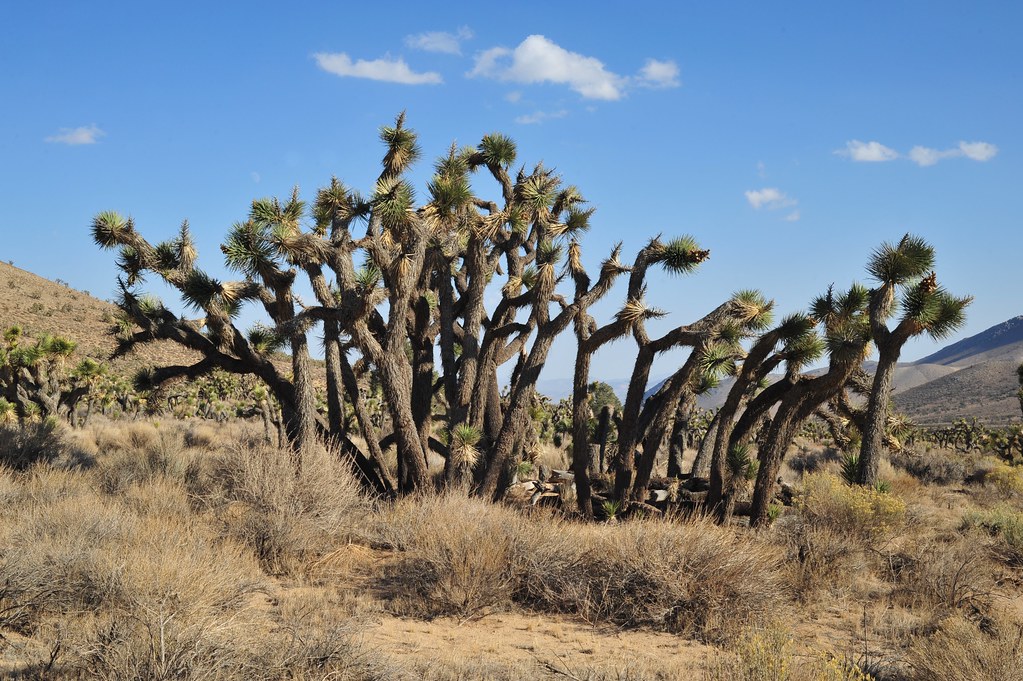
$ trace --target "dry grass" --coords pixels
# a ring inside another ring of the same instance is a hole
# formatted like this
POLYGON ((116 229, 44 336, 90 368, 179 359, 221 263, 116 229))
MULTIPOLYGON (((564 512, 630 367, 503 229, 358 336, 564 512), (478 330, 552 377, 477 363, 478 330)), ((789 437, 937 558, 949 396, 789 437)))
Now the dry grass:
POLYGON ((1001 619, 988 623, 983 629, 974 622, 960 615, 953 615, 941 622, 932 635, 919 637, 914 643, 908 653, 914 681, 945 681, 952 678, 961 681, 984 681, 996 679, 1000 681, 1023 681, 1023 629, 1018 623, 1001 619))
POLYGON ((953 664, 970 680, 988 668, 1015 679, 1023 598, 1018 586, 1023 509, 1009 473, 993 470, 949 486, 927 482, 902 469, 886 470, 890 493, 851 487, 836 478, 834 458, 803 451, 805 475, 787 474, 801 490, 797 505, 764 532, 719 527, 709 522, 643 519, 601 524, 571 521, 552 509, 523 511, 454 493, 379 504, 362 496, 346 465, 323 452, 307 459, 297 476, 290 454, 261 445, 259 431, 235 424, 216 429, 194 422, 103 424, 80 432, 40 431, 0 441, 0 456, 11 462, 30 439, 34 453, 25 465, 0 467, 0 678, 406 679, 545 678, 664 679, 685 677, 693 663, 713 679, 859 679, 848 659, 880 679, 934 679, 953 664), (709 642, 722 648, 709 669, 693 649, 659 657, 653 636, 709 642), (420 642, 446 630, 450 653, 398 649, 409 621, 421 623, 420 642), (502 635, 502 617, 544 621, 543 634, 502 635), (474 647, 450 632, 496 627, 491 644, 474 647), (631 637, 649 647, 649 656, 624 652, 631 637), (808 632, 827 630, 827 640, 812 641, 808 632), (376 645, 361 642, 371 629, 376 645))

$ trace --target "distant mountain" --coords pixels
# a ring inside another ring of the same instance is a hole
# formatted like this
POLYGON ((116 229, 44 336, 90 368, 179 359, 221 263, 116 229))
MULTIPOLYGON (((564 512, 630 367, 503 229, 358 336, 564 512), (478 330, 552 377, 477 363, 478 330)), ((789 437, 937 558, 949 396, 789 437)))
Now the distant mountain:
POLYGON ((1014 361, 1018 364, 1023 361, 1023 316, 1017 316, 994 326, 980 333, 952 344, 914 363, 915 365, 936 364, 947 366, 965 367, 988 361, 1014 361))

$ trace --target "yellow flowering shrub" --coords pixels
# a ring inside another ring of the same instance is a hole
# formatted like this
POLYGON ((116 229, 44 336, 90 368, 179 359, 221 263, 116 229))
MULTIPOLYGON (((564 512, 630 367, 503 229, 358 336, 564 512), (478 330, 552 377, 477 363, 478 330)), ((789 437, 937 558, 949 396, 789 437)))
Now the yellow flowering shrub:
POLYGON ((708 677, 714 681, 874 681, 872 676, 862 671, 856 664, 821 651, 814 651, 809 654, 796 654, 793 637, 784 628, 772 627, 750 632, 738 640, 729 651, 730 657, 718 661, 708 677))
POLYGON ((884 535, 901 526, 906 518, 906 504, 899 496, 878 489, 856 485, 849 485, 834 475, 822 473, 805 475, 802 495, 798 502, 806 521, 834 527, 844 532, 869 537, 884 535))
POLYGON ((1023 494, 1023 467, 1009 465, 1001 461, 994 461, 983 477, 985 482, 993 485, 1003 497, 1023 494))

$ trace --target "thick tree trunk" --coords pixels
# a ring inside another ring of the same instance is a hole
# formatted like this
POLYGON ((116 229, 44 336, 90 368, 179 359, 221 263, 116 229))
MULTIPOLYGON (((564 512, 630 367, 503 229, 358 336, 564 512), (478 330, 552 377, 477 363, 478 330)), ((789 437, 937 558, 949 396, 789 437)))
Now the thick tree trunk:
POLYGON ((398 450, 399 472, 398 488, 400 493, 408 493, 425 488, 427 481, 427 471, 425 463, 425 449, 419 437, 417 425, 412 416, 412 373, 409 365, 393 355, 384 355, 378 365, 381 383, 390 412, 398 450))
POLYGON ((884 444, 884 437, 890 410, 890 397, 893 385, 894 373, 901 350, 901 344, 893 343, 879 346, 879 359, 873 379, 862 437, 857 480, 859 484, 873 486, 879 481, 880 466, 885 453, 884 444))
POLYGON ((591 355, 579 349, 577 353, 573 381, 573 407, 572 418, 573 428, 572 451, 572 469, 575 479, 577 503, 580 513, 586 518, 593 518, 590 479, 590 460, 589 421, 591 414, 588 386, 591 355))
POLYGON ((303 457, 318 444, 316 421, 317 417, 315 397, 311 374, 310 361, 306 337, 303 333, 291 336, 292 363, 294 379, 296 419, 289 436, 296 450, 296 469, 300 471, 303 457))
POLYGON ((344 410, 342 397, 343 391, 340 362, 341 350, 339 344, 339 338, 340 334, 337 321, 327 320, 323 322, 324 328, 324 354, 326 373, 327 420, 329 432, 333 435, 340 435, 344 430, 344 410))
POLYGON ((643 400, 654 356, 654 352, 647 343, 641 346, 636 359, 622 415, 622 426, 619 432, 618 445, 618 453, 615 480, 614 497, 623 505, 627 502, 634 480, 636 447, 639 439, 639 418, 643 400))

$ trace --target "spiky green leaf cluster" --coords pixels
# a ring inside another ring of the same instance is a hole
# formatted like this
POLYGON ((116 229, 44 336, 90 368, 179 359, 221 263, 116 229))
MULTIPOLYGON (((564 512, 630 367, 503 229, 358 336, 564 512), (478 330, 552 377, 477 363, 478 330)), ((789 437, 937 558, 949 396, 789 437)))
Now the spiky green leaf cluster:
POLYGON ((939 340, 945 338, 961 327, 966 319, 965 310, 972 302, 972 296, 958 297, 951 294, 941 287, 932 290, 918 285, 905 289, 901 304, 904 317, 910 320, 934 339, 939 340))
POLYGON ((199 269, 193 269, 185 279, 180 288, 182 298, 189 307, 199 311, 208 310, 215 304, 221 302, 219 298, 223 291, 223 286, 220 281, 199 269))
POLYGON ((421 154, 417 136, 414 130, 405 127, 405 111, 397 116, 394 126, 382 126, 378 135, 387 148, 383 161, 384 175, 396 176, 401 174, 420 158, 421 154))
POLYGON ((726 457, 726 464, 732 480, 740 480, 747 481, 752 480, 756 477, 758 468, 758 461, 751 456, 750 451, 750 446, 745 443, 733 445, 728 451, 726 457))
POLYGON ((221 249, 225 257, 226 265, 230 268, 251 277, 256 277, 273 266, 274 249, 268 238, 267 229, 258 225, 255 220, 249 220, 243 223, 235 223, 231 229, 221 249))
POLYGON ((130 222, 115 211, 104 211, 94 217, 91 226, 93 241, 102 248, 113 248, 121 244, 125 233, 130 229, 130 222))
POLYGON ((284 347, 285 343, 285 339, 272 328, 264 324, 257 323, 247 332, 247 339, 251 347, 257 352, 264 355, 270 355, 284 347))
POLYGON ((873 252, 868 264, 867 268, 872 277, 881 283, 897 285, 904 284, 913 279, 922 276, 933 267, 935 256, 933 247, 924 239, 907 233, 898 244, 884 243, 873 252))
POLYGON ((709 251, 700 249, 695 239, 687 234, 669 240, 666 244, 661 245, 652 261, 659 263, 669 274, 680 275, 689 274, 709 257, 709 251))
POLYGON ((498 133, 492 133, 484 136, 478 146, 482 161, 489 166, 501 167, 506 169, 515 163, 517 151, 515 142, 508 136, 498 133))

